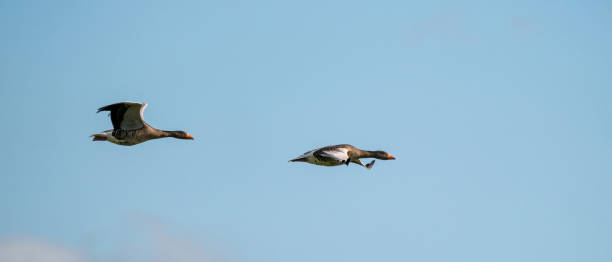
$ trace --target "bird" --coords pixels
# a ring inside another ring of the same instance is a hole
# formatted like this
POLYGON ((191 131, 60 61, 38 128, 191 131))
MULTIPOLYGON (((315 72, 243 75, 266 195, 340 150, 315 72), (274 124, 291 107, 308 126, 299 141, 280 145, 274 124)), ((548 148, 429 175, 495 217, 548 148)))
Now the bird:
POLYGON ((195 139, 190 134, 184 131, 169 131, 159 130, 152 127, 144 121, 143 112, 147 105, 146 103, 130 102, 120 102, 99 108, 97 112, 108 111, 113 125, 113 129, 104 131, 90 136, 93 137, 93 141, 108 141, 115 144, 127 146, 131 146, 153 139, 171 137, 182 139, 195 139))
POLYGON ((359 160, 362 158, 374 158, 384 160, 393 160, 397 158, 384 151, 370 151, 362 150, 348 144, 337 145, 327 146, 309 151, 296 158, 288 161, 293 162, 306 162, 312 164, 324 166, 336 166, 344 164, 348 166, 350 163, 354 163, 369 169, 371 169, 375 161, 374 159, 369 163, 365 165, 359 160))

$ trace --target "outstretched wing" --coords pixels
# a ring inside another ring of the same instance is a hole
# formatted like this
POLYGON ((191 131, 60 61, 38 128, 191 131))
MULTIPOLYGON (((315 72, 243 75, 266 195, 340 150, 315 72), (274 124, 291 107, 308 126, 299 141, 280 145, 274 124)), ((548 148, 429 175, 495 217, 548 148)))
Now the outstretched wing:
POLYGON ((327 147, 318 150, 314 152, 314 156, 322 160, 333 160, 341 162, 346 162, 349 158, 348 153, 348 149, 343 147, 327 147))
POLYGON ((115 130, 119 129, 126 130, 133 130, 143 128, 146 124, 143 118, 143 112, 147 105, 148 104, 133 102, 122 102, 102 107, 98 109, 98 112, 103 111, 110 111, 111 121, 115 130))

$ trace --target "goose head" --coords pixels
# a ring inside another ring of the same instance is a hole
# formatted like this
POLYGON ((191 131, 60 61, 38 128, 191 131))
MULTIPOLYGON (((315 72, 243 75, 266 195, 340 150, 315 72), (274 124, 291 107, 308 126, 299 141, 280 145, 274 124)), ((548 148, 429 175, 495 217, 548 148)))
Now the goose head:
POLYGON ((378 159, 385 160, 395 160, 396 158, 388 153, 384 151, 373 151, 373 157, 378 159))
POLYGON ((188 139, 192 140, 195 138, 188 133, 184 131, 166 131, 170 137, 172 137, 180 139, 188 139))

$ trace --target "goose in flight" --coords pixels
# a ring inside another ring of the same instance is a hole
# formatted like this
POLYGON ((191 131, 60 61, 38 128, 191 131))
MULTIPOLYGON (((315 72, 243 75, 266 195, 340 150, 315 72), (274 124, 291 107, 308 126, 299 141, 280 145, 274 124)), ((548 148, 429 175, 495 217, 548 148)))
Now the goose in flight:
POLYGON ((113 130, 108 130, 92 135, 94 141, 108 141, 115 144, 128 146, 135 145, 153 139, 168 137, 172 137, 182 139, 194 139, 191 135, 183 131, 165 131, 156 129, 147 124, 144 120, 143 116, 143 112, 147 105, 146 103, 128 102, 121 102, 99 108, 98 113, 102 111, 110 111, 110 115, 113 126, 113 130))
POLYGON ((344 164, 348 166, 351 162, 365 167, 368 169, 372 168, 375 161, 374 159, 369 163, 365 165, 361 163, 360 158, 374 158, 384 160, 393 160, 396 158, 384 151, 370 151, 362 150, 347 144, 337 145, 329 146, 309 151, 294 159, 290 160, 290 162, 306 162, 312 164, 326 166, 336 166, 344 164))

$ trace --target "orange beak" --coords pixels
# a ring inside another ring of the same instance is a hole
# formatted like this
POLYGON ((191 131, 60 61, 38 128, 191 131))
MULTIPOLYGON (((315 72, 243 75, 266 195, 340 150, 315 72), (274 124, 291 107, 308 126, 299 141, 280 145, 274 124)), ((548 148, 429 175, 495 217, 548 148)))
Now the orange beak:
POLYGON ((388 153, 388 157, 387 155, 388 159, 394 160, 397 159, 393 156, 389 154, 388 153))
POLYGON ((194 137, 189 134, 187 134, 186 137, 186 139, 189 139, 194 140, 194 137))

